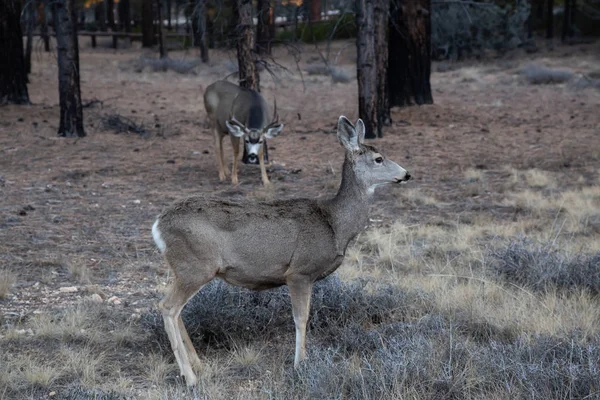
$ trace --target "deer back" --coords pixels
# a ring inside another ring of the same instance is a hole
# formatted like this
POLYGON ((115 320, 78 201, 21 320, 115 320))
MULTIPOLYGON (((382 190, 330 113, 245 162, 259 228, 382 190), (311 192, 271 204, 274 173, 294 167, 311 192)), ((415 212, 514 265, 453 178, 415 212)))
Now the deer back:
POLYGON ((270 121, 270 114, 268 105, 262 96, 256 91, 240 87, 230 82, 224 81, 218 81, 208 86, 204 95, 205 106, 208 113, 213 115, 219 130, 224 133, 227 133, 227 128, 225 122, 233 117, 250 129, 261 129, 267 126, 270 121))

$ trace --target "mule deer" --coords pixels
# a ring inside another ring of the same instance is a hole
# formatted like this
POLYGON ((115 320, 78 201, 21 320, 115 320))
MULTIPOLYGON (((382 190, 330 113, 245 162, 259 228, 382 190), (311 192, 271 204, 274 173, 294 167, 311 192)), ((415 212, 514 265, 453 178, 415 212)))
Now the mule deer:
POLYGON ((283 125, 278 122, 276 103, 274 109, 274 119, 270 120, 268 105, 262 96, 256 91, 240 87, 228 81, 217 81, 207 87, 204 96, 204 103, 208 118, 213 122, 215 150, 219 172, 219 177, 221 181, 225 180, 228 174, 223 152, 223 139, 229 132, 234 154, 232 172, 232 184, 238 184, 237 170, 239 158, 240 138, 244 137, 244 143, 248 158, 248 162, 252 164, 260 163, 262 180, 264 185, 269 185, 269 181, 264 163, 263 144, 265 138, 273 138, 281 132, 283 125))
POLYGON ((304 199, 281 200, 270 202, 237 203, 195 196, 177 202, 158 217, 152 228, 153 238, 174 274, 174 281, 168 293, 160 303, 166 331, 181 372, 188 385, 195 385, 197 379, 190 364, 200 362, 183 324, 180 314, 185 304, 206 284, 214 278, 220 278, 233 285, 259 290, 287 285, 291 296, 293 316, 296 328, 295 367, 305 358, 305 335, 313 283, 329 275, 341 265, 349 242, 367 225, 369 206, 376 186, 389 183, 398 183, 410 180, 410 174, 397 164, 387 159, 374 148, 363 144, 365 128, 360 118, 355 126, 342 115, 338 122, 337 138, 346 150, 341 183, 337 196, 326 200, 304 199))

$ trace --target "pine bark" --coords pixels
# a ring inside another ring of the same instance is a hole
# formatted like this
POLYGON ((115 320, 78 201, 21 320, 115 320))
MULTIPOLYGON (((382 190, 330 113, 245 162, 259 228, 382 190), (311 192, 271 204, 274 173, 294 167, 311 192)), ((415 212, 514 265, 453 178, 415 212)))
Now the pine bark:
POLYGON ((126 32, 131 32, 131 21, 130 0, 119 0, 118 10, 119 18, 121 28, 126 32))
POLYGON ((163 5, 161 0, 157 0, 157 5, 158 23, 157 28, 158 32, 159 52, 160 58, 167 58, 168 54, 167 53, 167 49, 165 45, 165 41, 163 33, 163 17, 162 19, 163 11, 163 5))
POLYGON ((357 41, 357 70, 358 90, 359 116, 363 121, 365 125, 365 138, 376 138, 381 130, 381 126, 379 126, 377 112, 378 98, 378 86, 375 50, 375 0, 359 0, 356 18, 356 23, 358 28, 357 41))
POLYGON ((258 10, 257 23, 257 29, 256 52, 259 54, 271 54, 271 42, 273 38, 271 35, 274 25, 274 17, 273 8, 271 7, 270 0, 258 0, 257 6, 258 10))
POLYGON ((78 42, 76 26, 76 12, 73 0, 54 0, 53 5, 54 26, 56 32, 58 63, 59 97, 60 107, 60 120, 58 134, 64 137, 84 137, 83 117, 80 86, 80 76, 78 42))
POLYGON ((209 61, 208 42, 207 23, 206 4, 206 0, 197 0, 197 2, 192 15, 192 23, 194 46, 199 48, 200 52, 201 60, 205 63, 209 61))
POLYGON ((236 33, 237 41, 237 54, 239 67, 239 82, 240 86, 260 91, 260 79, 255 62, 254 53, 255 43, 252 15, 252 0, 236 0, 236 5, 235 10, 237 13, 238 21, 236 33))
POLYGON ((375 32, 375 48, 376 64, 377 86, 377 118, 378 136, 382 138, 382 126, 388 126, 392 124, 389 99, 388 76, 388 66, 389 62, 388 45, 388 25, 390 6, 390 0, 376 0, 374 28, 375 32))
POLYGON ((108 24, 108 28, 109 27, 111 31, 115 31, 114 7, 114 0, 106 0, 106 16, 108 24))
POLYGON ((433 104, 430 82, 431 66, 431 13, 430 0, 403 0, 399 2, 392 3, 389 24, 389 38, 388 42, 389 56, 388 74, 389 96, 390 106, 404 106, 414 104, 433 104))
POLYGON ((547 0, 547 7, 546 34, 546 38, 548 39, 552 39, 554 35, 554 0, 547 0))
POLYGON ((28 75, 31 73, 31 58, 33 42, 33 31, 35 27, 35 20, 34 3, 27 2, 26 5, 25 17, 26 19, 26 33, 27 35, 25 51, 25 68, 28 75))
POLYGON ((154 17, 153 8, 153 0, 142 0, 142 47, 151 48, 154 43, 154 32, 153 21, 154 17))
POLYGON ((0 104, 30 104, 27 87, 27 76, 23 51, 23 38, 20 20, 21 8, 21 3, 17 0, 4 0, 0 2, 0 54, 3 54, 0 58, 0 104))
POLYGON ((46 14, 46 2, 42 0, 38 4, 38 15, 40 26, 40 32, 44 45, 44 51, 49 53, 50 49, 50 42, 49 38, 47 21, 46 14))

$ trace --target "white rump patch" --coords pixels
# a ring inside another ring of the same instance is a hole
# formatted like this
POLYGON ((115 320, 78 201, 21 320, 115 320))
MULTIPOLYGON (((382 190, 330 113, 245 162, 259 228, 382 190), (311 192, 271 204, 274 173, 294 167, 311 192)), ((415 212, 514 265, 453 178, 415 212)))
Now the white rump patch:
POLYGON ((152 235, 155 242, 161 253, 164 253, 166 249, 166 244, 162 238, 161 233, 158 227, 159 220, 157 219, 153 225, 152 228, 152 235))

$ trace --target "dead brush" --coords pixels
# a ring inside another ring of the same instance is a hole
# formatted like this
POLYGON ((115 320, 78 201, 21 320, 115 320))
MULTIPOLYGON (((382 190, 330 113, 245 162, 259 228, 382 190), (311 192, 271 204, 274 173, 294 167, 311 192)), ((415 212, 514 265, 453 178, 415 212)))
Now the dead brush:
POLYGON ((134 133, 142 137, 148 137, 150 134, 144 127, 143 125, 139 124, 132 120, 119 114, 113 113, 101 117, 101 121, 103 129, 112 131, 117 134, 124 133, 134 133))
POLYGON ((12 289, 12 288, 16 281, 16 274, 9 270, 5 269, 0 270, 0 299, 3 299, 7 297, 12 289))
POLYGON ((534 85, 547 84, 557 84, 564 83, 572 79, 575 75, 570 71, 553 69, 534 64, 530 64, 520 69, 519 74, 524 77, 527 82, 534 85))

